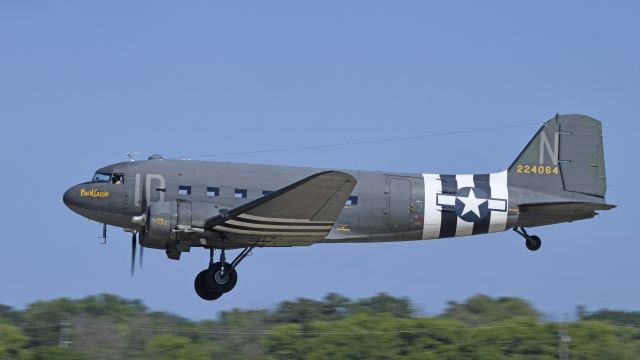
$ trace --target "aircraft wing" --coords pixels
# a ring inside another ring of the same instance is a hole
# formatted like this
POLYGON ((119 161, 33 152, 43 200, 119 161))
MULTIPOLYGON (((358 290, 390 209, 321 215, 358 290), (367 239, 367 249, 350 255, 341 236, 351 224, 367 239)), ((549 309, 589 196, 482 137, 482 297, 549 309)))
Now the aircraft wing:
POLYGON ((308 245, 324 238, 332 228, 357 182, 354 177, 346 173, 338 171, 328 171, 317 173, 265 196, 221 214, 206 221, 205 226, 210 229, 224 233, 230 240, 265 240, 264 245, 279 246, 308 245))

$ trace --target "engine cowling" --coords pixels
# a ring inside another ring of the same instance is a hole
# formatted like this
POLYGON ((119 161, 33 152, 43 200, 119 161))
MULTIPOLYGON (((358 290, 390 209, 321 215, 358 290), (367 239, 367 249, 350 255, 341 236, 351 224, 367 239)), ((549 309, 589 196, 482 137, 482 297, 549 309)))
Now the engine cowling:
POLYGON ((181 200, 173 200, 171 201, 155 202, 150 204, 147 215, 147 219, 145 229, 141 235, 140 242, 142 246, 160 249, 167 249, 169 245, 177 245, 182 244, 187 246, 203 237, 206 231, 204 225, 206 220, 218 215, 223 208, 213 204, 201 202, 193 202, 181 200))

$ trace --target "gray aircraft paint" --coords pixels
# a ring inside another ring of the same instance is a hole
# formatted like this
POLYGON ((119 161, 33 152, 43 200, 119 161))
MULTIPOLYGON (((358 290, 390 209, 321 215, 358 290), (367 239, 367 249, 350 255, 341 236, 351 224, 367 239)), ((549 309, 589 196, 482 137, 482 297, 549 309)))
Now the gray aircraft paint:
MULTIPOLYGON (((603 199, 606 186, 600 122, 594 119, 579 115, 563 115, 550 120, 542 127, 508 170, 499 173, 468 175, 424 174, 339 170, 355 178, 356 184, 351 194, 358 197, 358 204, 344 206, 335 219, 317 224, 298 224, 292 219, 239 217, 213 228, 197 228, 165 242, 182 243, 182 249, 187 252, 190 246, 219 246, 218 234, 228 232, 233 238, 228 247, 242 247, 260 238, 268 231, 284 237, 261 242, 258 246, 294 246, 325 242, 339 243, 395 241, 429 239, 474 235, 500 231, 517 226, 537 226, 589 218, 596 215, 596 211, 610 208, 603 199), (523 170, 535 165, 536 173, 523 170), (465 208, 466 201, 476 205, 465 208)), ((206 224, 206 216, 215 216, 221 211, 230 211, 262 197, 262 191, 276 191, 326 169, 182 160, 166 160, 155 157, 149 160, 119 163, 99 169, 99 173, 122 173, 126 177, 122 185, 94 182, 77 185, 66 192, 63 200, 73 210, 90 219, 135 231, 139 227, 131 218, 140 215, 155 203, 174 203, 171 213, 178 217, 179 210, 193 224, 206 224), (110 192, 110 197, 78 196, 81 189, 110 192), (220 196, 207 197, 207 187, 219 187, 220 196), (191 195, 178 195, 178 186, 191 186, 191 195), (247 189, 247 198, 235 198, 235 189, 247 189)))
MULTIPOLYGON (((165 200, 165 191, 157 191, 158 188, 166 190, 166 181, 165 177, 160 174, 145 174, 145 203, 149 204, 150 203, 156 201, 161 202, 165 200), (158 195, 158 200, 152 200, 152 192, 158 195), (152 184, 155 179, 158 183, 158 184, 154 191, 152 184)), ((136 180, 137 180, 140 174, 136 174, 136 180)), ((138 188, 136 188, 136 192, 139 193, 138 188)))

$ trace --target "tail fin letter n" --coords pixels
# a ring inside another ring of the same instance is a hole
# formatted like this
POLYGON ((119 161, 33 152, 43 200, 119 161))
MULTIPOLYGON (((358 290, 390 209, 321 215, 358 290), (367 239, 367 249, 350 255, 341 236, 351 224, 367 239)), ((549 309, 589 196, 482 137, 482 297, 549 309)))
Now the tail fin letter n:
POLYGON ((539 164, 543 165, 545 156, 544 152, 546 150, 551 158, 553 165, 558 165, 558 160, 559 138, 559 132, 554 132, 554 143, 553 148, 545 132, 543 130, 540 134, 540 141, 539 164))

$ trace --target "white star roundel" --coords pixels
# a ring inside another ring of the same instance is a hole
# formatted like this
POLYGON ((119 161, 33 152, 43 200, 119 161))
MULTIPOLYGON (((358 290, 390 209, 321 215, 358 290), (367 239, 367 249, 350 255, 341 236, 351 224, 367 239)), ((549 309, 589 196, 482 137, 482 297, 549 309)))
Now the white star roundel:
POLYGON ((459 189, 455 195, 441 193, 437 194, 437 205, 454 210, 457 216, 464 221, 469 222, 477 222, 487 217, 491 211, 496 211, 505 212, 507 201, 504 199, 498 199, 490 198, 485 190, 475 187, 464 187, 459 189))
POLYGON ((457 216, 466 222, 476 222, 484 218, 489 214, 488 201, 488 196, 483 189, 466 187, 458 190, 456 195, 455 208, 457 216))

